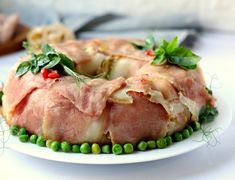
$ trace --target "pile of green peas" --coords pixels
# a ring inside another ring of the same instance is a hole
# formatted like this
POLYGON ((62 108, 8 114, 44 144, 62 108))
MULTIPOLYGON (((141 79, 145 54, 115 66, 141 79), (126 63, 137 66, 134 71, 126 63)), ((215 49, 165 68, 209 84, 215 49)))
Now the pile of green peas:
POLYGON ((116 155, 125 154, 132 154, 135 150, 144 151, 159 148, 157 149, 162 149, 167 147, 176 142, 183 141, 181 140, 186 139, 192 135, 194 131, 198 131, 202 125, 198 122, 196 120, 179 132, 177 132, 170 136, 169 135, 155 140, 141 141, 135 146, 130 143, 127 143, 123 145, 119 144, 114 144, 112 145, 108 144, 100 145, 96 143, 90 144, 86 142, 81 144, 70 144, 69 142, 65 141, 60 142, 58 141, 48 139, 46 140, 42 135, 38 136, 34 134, 29 134, 25 128, 21 127, 21 128, 16 125, 10 125, 10 134, 14 136, 19 136, 19 140, 22 142, 29 142, 33 144, 36 144, 41 147, 49 147, 52 151, 57 152, 57 151, 78 153, 89 154, 98 154, 102 153, 104 154, 108 154, 112 153, 116 155))

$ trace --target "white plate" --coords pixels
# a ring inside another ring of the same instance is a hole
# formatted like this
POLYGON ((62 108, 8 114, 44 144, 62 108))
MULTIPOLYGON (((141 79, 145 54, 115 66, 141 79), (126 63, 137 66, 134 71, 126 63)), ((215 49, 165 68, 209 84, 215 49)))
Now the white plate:
MULTIPOLYGON (((167 148, 165 149, 159 149, 151 150, 143 152, 136 152, 132 154, 128 155, 124 155, 102 154, 97 155, 91 154, 86 155, 80 153, 78 154, 72 153, 54 152, 48 148, 44 148, 33 144, 20 142, 17 137, 10 136, 7 146, 19 152, 36 157, 51 160, 71 163, 90 164, 123 164, 130 163, 145 162, 149 161, 158 160, 171 157, 186 153, 200 147, 208 143, 216 143, 213 138, 207 141, 203 138, 202 132, 195 132, 191 137, 187 139, 180 142, 175 143, 167 148)), ((211 129, 212 130, 218 129, 214 133, 215 137, 218 137, 221 133, 225 131, 231 122, 232 118, 232 113, 231 109, 226 102, 224 97, 218 92, 214 94, 217 99, 217 105, 219 112, 218 117, 212 122, 203 126, 207 130, 211 129)))

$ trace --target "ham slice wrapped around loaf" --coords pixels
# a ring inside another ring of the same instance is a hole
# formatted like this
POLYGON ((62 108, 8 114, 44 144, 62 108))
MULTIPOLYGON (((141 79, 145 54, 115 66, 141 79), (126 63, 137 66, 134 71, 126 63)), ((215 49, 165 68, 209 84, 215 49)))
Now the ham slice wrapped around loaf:
MULTIPOLYGON (((102 69, 106 69, 108 73, 107 78, 93 78, 85 77, 88 79, 86 83, 77 84, 73 78, 69 76, 65 76, 55 79, 48 79, 44 80, 41 74, 34 75, 30 72, 19 78, 15 75, 17 64, 12 69, 4 86, 3 107, 3 112, 8 124, 16 124, 27 129, 31 133, 42 135, 46 138, 60 141, 65 140, 71 143, 81 143, 85 142, 94 143, 121 143, 119 144, 131 143, 135 144, 141 140, 156 139, 183 129, 190 121, 197 121, 200 109, 209 101, 213 101, 213 97, 206 91, 203 77, 200 66, 193 70, 185 70, 173 65, 167 64, 159 66, 154 66, 150 65, 151 57, 147 56, 144 52, 136 50, 129 42, 129 40, 115 39, 108 39, 104 40, 94 39, 95 40, 77 41, 68 41, 62 44, 58 44, 53 46, 57 51, 65 54, 73 60, 77 72, 93 75, 99 73, 102 69)), ((27 57, 19 60, 19 62, 26 60, 27 57)))

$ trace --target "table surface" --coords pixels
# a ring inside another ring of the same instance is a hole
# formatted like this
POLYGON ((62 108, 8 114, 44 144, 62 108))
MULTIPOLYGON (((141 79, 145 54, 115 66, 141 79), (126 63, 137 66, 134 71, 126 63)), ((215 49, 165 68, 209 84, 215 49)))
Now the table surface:
MULTIPOLYGON (((28 156, 6 148, 0 156, 0 179, 66 179, 121 179, 195 179, 235 179, 235 145, 234 141, 235 133, 233 129, 235 126, 235 121, 232 121, 231 125, 224 134, 221 135, 218 139, 220 143, 213 147, 206 145, 196 150, 176 157, 150 162, 125 165, 85 165, 64 163, 51 161, 28 156)), ((229 101, 234 115, 235 109, 235 82, 234 78, 235 74, 235 53, 234 55, 235 47, 235 34, 215 33, 208 33, 208 32, 201 35, 194 49, 202 58, 201 65, 207 67, 208 72, 212 72, 217 74, 219 87, 229 101)), ((20 52, 13 54, 0 57, 0 72, 6 74, 9 69, 14 63, 18 57, 23 56, 24 52, 20 52)), ((4 80, 6 77, 0 77, 0 80, 4 80)))

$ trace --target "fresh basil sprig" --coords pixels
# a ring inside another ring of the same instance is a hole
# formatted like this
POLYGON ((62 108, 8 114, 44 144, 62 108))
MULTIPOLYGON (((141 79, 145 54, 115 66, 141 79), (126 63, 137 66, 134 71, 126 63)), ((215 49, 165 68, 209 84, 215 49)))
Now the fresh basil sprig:
POLYGON ((129 42, 131 43, 129 44, 132 44, 136 49, 143 50, 147 50, 152 49, 156 47, 156 43, 154 38, 153 36, 149 36, 145 39, 144 43, 129 42))
POLYGON ((212 107, 210 103, 208 103, 202 107, 199 114, 199 121, 202 123, 206 122, 210 122, 213 121, 218 114, 218 111, 216 107, 212 107))
POLYGON ((154 54, 153 61, 150 63, 153 65, 161 65, 166 63, 167 62, 178 66, 182 68, 187 70, 196 68, 198 63, 200 59, 200 57, 188 49, 183 47, 179 47, 178 41, 178 37, 173 38, 170 42, 165 41, 167 40, 162 40, 160 44, 158 46, 153 37, 148 37, 145 41, 145 43, 141 45, 136 46, 138 45, 132 43, 135 47, 141 50, 145 50, 152 49, 154 54))
POLYGON ((51 69, 57 67, 57 65, 60 70, 62 68, 65 74, 72 76, 77 82, 84 82, 84 80, 80 77, 78 73, 75 72, 75 68, 72 60, 65 55, 61 53, 57 53, 52 47, 47 44, 44 44, 41 49, 41 53, 37 54, 32 53, 31 58, 27 61, 23 61, 17 68, 16 72, 16 76, 19 77, 30 71, 34 74, 36 74, 40 72, 43 68, 51 69))

